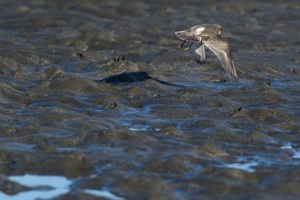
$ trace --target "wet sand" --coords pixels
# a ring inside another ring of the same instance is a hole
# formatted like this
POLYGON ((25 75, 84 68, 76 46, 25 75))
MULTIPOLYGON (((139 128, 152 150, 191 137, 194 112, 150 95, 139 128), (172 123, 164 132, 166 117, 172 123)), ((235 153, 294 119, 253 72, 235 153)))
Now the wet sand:
POLYGON ((184 4, 180 1, 122 1, 46 2, 33 1, 5 1, 1 3, 0 34, 0 181, 1 192, 10 195, 33 189, 10 180, 8 176, 29 174, 62 176, 74 181, 70 191, 53 199, 99 199, 100 197, 82 192, 88 189, 104 189, 123 199, 298 199, 300 195, 299 187, 300 165, 300 77, 300 39, 297 35, 300 29, 300 5, 295 1, 240 2, 204 1, 188 1, 184 4), (229 40, 239 79, 234 79, 226 74, 216 56, 207 50, 207 62, 203 65, 197 64, 189 53, 177 47, 182 43, 173 32, 203 23, 217 23, 223 26, 222 36, 229 40))

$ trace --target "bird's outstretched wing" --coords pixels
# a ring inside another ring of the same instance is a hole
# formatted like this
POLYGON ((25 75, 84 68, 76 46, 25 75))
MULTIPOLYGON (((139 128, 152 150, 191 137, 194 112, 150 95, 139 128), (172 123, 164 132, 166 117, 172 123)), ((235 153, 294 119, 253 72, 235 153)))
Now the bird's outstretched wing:
POLYGON ((230 49, 229 43, 227 40, 223 39, 219 36, 215 36, 217 37, 210 38, 209 40, 203 42, 205 46, 209 48, 218 58, 220 60, 223 67, 226 71, 229 74, 235 78, 237 78, 237 74, 234 63, 233 62, 230 49))
POLYGON ((189 29, 175 32, 175 33, 181 40, 192 41, 198 41, 207 40, 211 37, 209 36, 211 35, 203 34, 205 32, 206 28, 204 26, 198 25, 189 29))
POLYGON ((187 30, 179 31, 175 32, 176 36, 180 38, 181 40, 192 41, 201 41, 201 37, 199 35, 195 35, 195 33, 190 31, 189 29, 187 30))

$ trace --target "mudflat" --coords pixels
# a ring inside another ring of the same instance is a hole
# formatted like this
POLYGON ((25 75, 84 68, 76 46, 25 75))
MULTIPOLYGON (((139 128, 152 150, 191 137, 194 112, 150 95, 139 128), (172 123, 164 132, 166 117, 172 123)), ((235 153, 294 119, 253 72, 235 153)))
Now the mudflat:
POLYGON ((66 177, 74 182, 67 193, 57 196, 52 199, 99 199, 99 196, 83 192, 87 189, 104 189, 116 195, 103 197, 110 199, 298 199, 300 195, 300 117, 300 65, 300 41, 299 32, 300 4, 294 1, 242 1, 236 2, 214 1, 120 1, 32 1, 2 1, 0 17, 0 181, 1 195, 16 195, 29 190, 38 190, 9 180, 9 176, 29 174, 66 177), (235 79, 226 74, 216 56, 207 50, 207 61, 203 66, 196 63, 188 52, 177 47, 182 43, 173 32, 204 23, 221 24, 223 37, 228 39, 239 79, 235 79))

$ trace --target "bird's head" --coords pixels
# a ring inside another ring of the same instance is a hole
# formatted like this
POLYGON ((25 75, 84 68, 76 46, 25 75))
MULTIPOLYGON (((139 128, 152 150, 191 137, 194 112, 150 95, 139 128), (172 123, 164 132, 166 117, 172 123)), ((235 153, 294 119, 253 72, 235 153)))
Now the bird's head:
POLYGON ((219 29, 219 35, 220 35, 222 31, 222 27, 221 26, 217 24, 213 24, 213 28, 214 26, 218 31, 219 29))

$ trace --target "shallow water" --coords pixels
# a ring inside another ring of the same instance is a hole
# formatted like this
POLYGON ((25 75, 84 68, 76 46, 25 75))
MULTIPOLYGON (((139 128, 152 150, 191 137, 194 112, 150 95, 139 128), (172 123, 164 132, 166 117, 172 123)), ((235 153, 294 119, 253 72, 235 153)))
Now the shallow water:
POLYGON ((42 198, 61 199, 114 199, 267 199, 299 199, 300 151, 300 89, 299 67, 300 57, 300 39, 296 34, 299 30, 300 5, 295 1, 240 2, 206 1, 188 1, 184 4, 180 1, 96 1, 72 2, 66 1, 2 1, 0 16, 0 116, 1 125, 0 146, 0 184, 3 197, 11 199, 16 195, 22 195, 28 192, 49 192, 42 198), (199 66, 188 52, 178 48, 181 43, 173 32, 203 23, 217 23, 223 26, 222 36, 230 41, 233 56, 239 78, 235 80, 225 73, 216 57, 207 50, 207 64, 199 66), (26 174, 45 176, 63 177, 72 181, 59 196, 52 196, 53 189, 25 185, 9 177, 26 177, 26 174))

